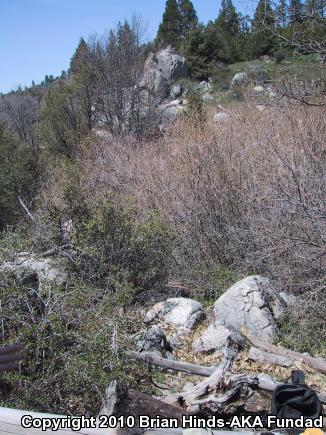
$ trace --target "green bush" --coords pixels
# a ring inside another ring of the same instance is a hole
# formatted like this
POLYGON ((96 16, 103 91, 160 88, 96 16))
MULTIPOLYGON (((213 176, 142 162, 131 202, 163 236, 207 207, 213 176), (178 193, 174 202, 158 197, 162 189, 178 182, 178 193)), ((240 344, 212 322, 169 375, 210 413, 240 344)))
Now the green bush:
POLYGON ((141 221, 135 210, 132 206, 124 204, 112 195, 100 200, 94 207, 86 203, 80 219, 76 224, 73 235, 74 245, 77 252, 77 258, 72 267, 77 276, 88 282, 108 288, 120 288, 119 282, 124 289, 128 288, 130 295, 138 293, 151 288, 160 287, 164 282, 168 275, 172 252, 172 238, 170 232, 162 223, 155 213, 150 214, 145 221, 141 221))
POLYGON ((125 347, 131 348, 127 336, 138 331, 139 321, 119 309, 110 296, 103 297, 101 290, 89 287, 74 285, 71 281, 67 292, 49 285, 41 291, 36 288, 24 288, 7 277, 2 277, 3 284, 0 289, 2 324, 1 337, 4 344, 20 342, 24 345, 24 358, 19 372, 7 373, 2 377, 2 393, 0 401, 2 406, 46 412, 79 415, 83 414, 96 415, 100 409, 102 397, 110 381, 119 379, 135 388, 144 373, 142 366, 127 361, 117 352, 125 347), (115 330, 119 331, 117 345, 112 347, 112 338, 115 330))
POLYGON ((21 142, 14 136, 5 129, 4 125, 0 124, 0 232, 8 225, 14 225, 21 214, 22 210, 17 197, 21 196, 26 203, 32 198, 37 186, 39 168, 37 165, 37 160, 28 145, 21 142))
POLYGON ((300 352, 307 352, 313 356, 317 356, 326 357, 326 336, 321 332, 326 330, 325 310, 326 302, 325 289, 321 289, 320 291, 316 291, 312 294, 307 293, 304 298, 296 305, 288 309, 286 314, 279 322, 279 340, 284 346, 300 352))
POLYGON ((285 48, 280 48, 274 52, 273 55, 275 59, 276 64, 280 64, 281 63, 291 55, 291 51, 289 49, 285 48))
POLYGON ((194 89, 189 89, 189 90, 187 94, 187 115, 194 119, 203 120, 204 116, 203 109, 203 101, 200 93, 198 90, 193 88, 194 89))

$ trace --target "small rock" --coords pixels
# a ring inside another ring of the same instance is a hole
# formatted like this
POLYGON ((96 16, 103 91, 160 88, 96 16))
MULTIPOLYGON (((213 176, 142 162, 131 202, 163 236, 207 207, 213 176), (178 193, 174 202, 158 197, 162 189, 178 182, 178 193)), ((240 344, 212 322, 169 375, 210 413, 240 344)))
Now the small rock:
POLYGON ((144 352, 149 353, 153 355, 160 356, 165 356, 165 351, 169 348, 166 337, 160 327, 154 324, 150 329, 145 331, 141 331, 132 337, 134 342, 136 343, 137 349, 140 352, 144 352))
POLYGON ((174 99, 175 99, 183 94, 182 93, 183 90, 180 84, 174 84, 171 89, 170 93, 170 97, 174 99))
POLYGON ((203 91, 209 91, 211 89, 212 85, 211 83, 206 81, 203 81, 199 83, 198 87, 203 91))
POLYGON ((243 72, 239 73, 236 73, 231 82, 231 88, 238 86, 238 87, 241 86, 245 85, 248 81, 248 77, 247 73, 243 72))
POLYGON ((280 295, 284 301, 287 307, 288 306, 293 306, 297 304, 298 300, 298 298, 294 295, 289 293, 281 292, 280 295))
POLYGON ((213 119, 215 122, 219 122, 228 120, 230 116, 226 113, 224 112, 217 112, 213 114, 213 119))
POLYGON ((200 337, 193 342, 192 349, 195 353, 209 353, 217 351, 222 351, 224 348, 228 338, 233 333, 228 328, 222 325, 217 322, 214 324, 209 326, 200 337))
POLYGON ((205 102, 213 101, 214 99, 213 95, 209 92, 205 92, 202 96, 202 100, 205 102))
POLYGON ((181 339, 177 335, 175 336, 169 336, 168 335, 167 340, 169 344, 172 349, 177 349, 181 347, 182 347, 183 343, 181 339))
POLYGON ((152 322, 154 319, 161 318, 167 323, 178 328, 183 328, 187 331, 192 330, 205 315, 202 304, 194 300, 180 297, 181 298, 172 298, 154 305, 147 313, 145 317, 145 323, 152 322))
POLYGON ((265 91, 264 87, 260 85, 259 86, 255 86, 253 89, 254 92, 257 93, 264 93, 265 91))

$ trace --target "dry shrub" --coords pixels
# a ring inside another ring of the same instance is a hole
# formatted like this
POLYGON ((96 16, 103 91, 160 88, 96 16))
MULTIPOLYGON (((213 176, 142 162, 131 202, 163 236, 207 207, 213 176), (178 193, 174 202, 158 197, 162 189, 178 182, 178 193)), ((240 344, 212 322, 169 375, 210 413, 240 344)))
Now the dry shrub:
POLYGON ((187 119, 181 120, 170 126, 164 137, 155 142, 142 144, 126 141, 120 142, 108 137, 82 153, 79 163, 85 184, 94 195, 101 187, 136 198, 141 210, 159 210, 178 235, 179 243, 176 258, 181 270, 187 264, 186 271, 199 264, 209 267, 227 267, 249 273, 269 274, 277 283, 279 288, 297 292, 309 290, 322 280, 325 266, 325 129, 324 114, 321 108, 299 107, 288 109, 267 108, 262 112, 249 106, 241 105, 233 108, 229 119, 217 122, 209 115, 207 121, 200 126, 187 119))

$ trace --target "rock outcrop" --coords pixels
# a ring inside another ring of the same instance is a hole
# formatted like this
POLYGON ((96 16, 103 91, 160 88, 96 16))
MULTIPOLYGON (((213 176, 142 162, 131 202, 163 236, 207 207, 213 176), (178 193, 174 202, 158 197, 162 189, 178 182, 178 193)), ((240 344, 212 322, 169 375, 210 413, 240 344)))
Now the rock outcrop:
POLYGON ((14 261, 10 262, 6 262, 1 266, 0 271, 6 273, 10 273, 14 275, 16 279, 22 282, 37 282, 39 286, 48 282, 52 282, 59 286, 63 285, 66 279, 66 274, 62 265, 59 260, 54 261, 52 258, 39 258, 35 255, 30 253, 22 253, 17 255, 14 261))
POLYGON ((216 320, 235 328, 240 331, 243 329, 255 336, 271 343, 277 334, 277 328, 276 321, 283 313, 285 309, 285 303, 278 293, 271 284, 269 279, 256 275, 258 276, 250 276, 236 283, 223 294, 214 304, 214 312, 216 320))
POLYGON ((176 80, 189 77, 190 73, 185 58, 170 46, 155 53, 151 53, 145 62, 142 80, 140 84, 141 88, 149 92, 150 94, 163 99, 169 95, 169 91, 172 84, 176 80))
POLYGON ((155 320, 161 319, 172 326, 179 329, 179 331, 185 332, 193 329, 204 316, 205 314, 202 304, 194 300, 180 297, 181 298, 172 298, 154 305, 147 313, 145 317, 145 323, 149 323, 155 320))

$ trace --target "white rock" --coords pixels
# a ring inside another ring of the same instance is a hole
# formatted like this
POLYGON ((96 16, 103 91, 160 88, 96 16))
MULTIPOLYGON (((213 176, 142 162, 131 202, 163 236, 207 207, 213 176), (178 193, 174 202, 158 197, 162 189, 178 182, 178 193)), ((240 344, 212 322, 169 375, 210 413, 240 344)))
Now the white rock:
POLYGON ((298 298, 294 295, 289 293, 283 292, 281 292, 280 295, 284 301, 287 306, 293 306, 297 304, 298 300, 298 298))
POLYGON ((231 82, 231 88, 237 86, 241 86, 245 85, 248 81, 248 77, 247 73, 243 72, 235 74, 231 82))
POLYGON ((230 117, 230 115, 224 112, 217 112, 213 114, 213 119, 215 122, 219 122, 228 120, 230 117))
POLYGON ((265 88, 263 86, 259 85, 257 87, 256 85, 253 89, 254 92, 257 93, 265 93, 265 88))
POLYGON ((263 112, 266 108, 266 106, 264 105, 256 105, 257 110, 261 112, 263 112))
POLYGON ((213 323, 215 324, 209 326, 203 333, 200 337, 193 342, 192 349, 195 353, 209 353, 223 350, 225 346, 226 342, 228 338, 232 333, 228 328, 222 325, 217 322, 213 323))
POLYGON ((149 323, 156 319, 163 319, 167 323, 175 327, 183 329, 183 332, 193 329, 204 316, 204 310, 202 304, 194 300, 180 297, 181 298, 172 298, 154 305, 146 314, 145 319, 145 323, 149 323))
POLYGON ((25 255, 18 255, 16 259, 12 262, 6 262, 1 266, 0 271, 13 273, 16 278, 20 280, 24 279, 28 274, 36 274, 40 285, 48 282, 52 282, 59 286, 64 284, 67 277, 63 266, 60 261, 55 261, 49 258, 38 258, 33 254, 21 253, 25 255))
POLYGON ((283 300, 271 284, 269 279, 256 275, 258 276, 250 276, 236 283, 223 294, 214 304, 214 312, 216 320, 223 322, 226 325, 232 326, 240 331, 244 329, 254 336, 269 342, 272 342, 277 333, 276 320, 283 314, 286 307, 283 300))
POLYGON ((156 53, 151 53, 148 57, 144 65, 143 76, 140 85, 141 87, 146 89, 158 96, 165 97, 167 94, 171 81, 189 77, 190 73, 186 61, 185 57, 169 46, 167 48, 160 50, 156 53))
POLYGON ((211 89, 212 85, 212 84, 206 81, 201 81, 203 82, 200 82, 198 86, 201 90, 205 91, 209 91, 211 89))
POLYGON ((174 84, 171 89, 170 94, 171 98, 175 99, 176 98, 182 95, 182 88, 180 84, 174 84))

